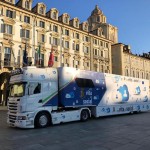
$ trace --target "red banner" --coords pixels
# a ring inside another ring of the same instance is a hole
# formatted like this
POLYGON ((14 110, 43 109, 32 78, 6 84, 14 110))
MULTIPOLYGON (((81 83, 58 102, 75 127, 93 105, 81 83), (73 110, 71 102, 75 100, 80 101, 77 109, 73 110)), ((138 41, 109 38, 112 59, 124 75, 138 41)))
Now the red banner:
POLYGON ((52 67, 54 64, 54 60, 53 49, 50 53, 48 64, 48 67, 52 67))

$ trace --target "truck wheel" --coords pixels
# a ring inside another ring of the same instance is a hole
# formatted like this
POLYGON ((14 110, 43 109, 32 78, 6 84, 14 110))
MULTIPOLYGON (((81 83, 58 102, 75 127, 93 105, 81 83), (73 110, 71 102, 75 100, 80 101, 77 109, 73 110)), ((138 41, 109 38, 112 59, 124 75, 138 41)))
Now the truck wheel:
POLYGON ((80 118, 81 122, 82 120, 83 122, 88 120, 89 118, 89 111, 87 110, 82 110, 81 113, 80 118))
POLYGON ((35 119, 35 127, 41 128, 48 127, 46 126, 50 125, 50 118, 49 114, 45 112, 42 112, 38 114, 35 119))

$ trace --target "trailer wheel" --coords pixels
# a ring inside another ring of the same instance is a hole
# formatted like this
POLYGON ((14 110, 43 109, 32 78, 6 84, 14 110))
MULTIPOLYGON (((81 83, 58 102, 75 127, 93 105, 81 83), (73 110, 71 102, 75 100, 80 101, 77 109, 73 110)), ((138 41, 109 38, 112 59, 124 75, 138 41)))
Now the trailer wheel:
POLYGON ((83 122, 88 120, 89 118, 89 111, 84 109, 84 110, 81 111, 80 120, 83 121, 83 122))
POLYGON ((50 120, 50 115, 46 112, 42 112, 38 114, 35 119, 35 127, 39 128, 43 128, 49 126, 50 124, 51 118, 50 120))

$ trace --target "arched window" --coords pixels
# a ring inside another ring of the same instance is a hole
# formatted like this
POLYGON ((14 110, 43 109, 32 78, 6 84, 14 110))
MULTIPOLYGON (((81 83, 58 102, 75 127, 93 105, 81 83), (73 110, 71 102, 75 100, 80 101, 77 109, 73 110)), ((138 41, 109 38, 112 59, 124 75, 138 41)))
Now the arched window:
POLYGON ((97 16, 97 22, 100 22, 100 16, 97 16))
POLYGON ((25 8, 28 9, 29 9, 29 1, 25 1, 25 8))

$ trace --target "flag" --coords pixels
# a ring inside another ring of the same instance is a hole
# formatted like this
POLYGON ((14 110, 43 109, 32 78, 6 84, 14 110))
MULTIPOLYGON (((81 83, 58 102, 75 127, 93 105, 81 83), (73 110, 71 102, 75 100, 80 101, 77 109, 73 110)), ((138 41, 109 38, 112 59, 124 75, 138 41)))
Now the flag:
POLYGON ((23 58, 23 66, 27 66, 28 64, 27 51, 27 44, 25 44, 25 48, 23 58))
POLYGON ((54 63, 54 59, 53 50, 53 48, 50 53, 48 64, 48 67, 52 67, 54 63))

